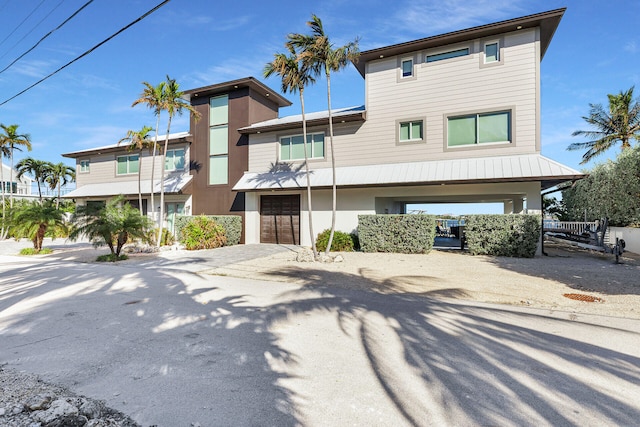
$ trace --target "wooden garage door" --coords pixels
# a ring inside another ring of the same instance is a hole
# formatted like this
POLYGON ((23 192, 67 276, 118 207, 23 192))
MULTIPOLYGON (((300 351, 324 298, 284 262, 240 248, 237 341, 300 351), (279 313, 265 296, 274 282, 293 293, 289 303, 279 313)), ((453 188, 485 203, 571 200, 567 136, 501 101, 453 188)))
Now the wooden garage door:
POLYGON ((270 195, 268 196, 261 196, 260 212, 261 220, 261 235, 260 239, 261 243, 294 244, 299 244, 300 206, 300 195, 270 195))

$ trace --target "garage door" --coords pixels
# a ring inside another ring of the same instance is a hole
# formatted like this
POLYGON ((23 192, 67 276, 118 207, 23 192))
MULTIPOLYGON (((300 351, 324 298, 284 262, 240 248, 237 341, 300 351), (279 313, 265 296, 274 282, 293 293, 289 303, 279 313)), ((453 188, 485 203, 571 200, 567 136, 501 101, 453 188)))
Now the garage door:
POLYGON ((299 244, 300 206, 300 195, 270 195, 268 196, 261 196, 260 206, 261 226, 261 235, 260 239, 261 243, 294 244, 299 244))

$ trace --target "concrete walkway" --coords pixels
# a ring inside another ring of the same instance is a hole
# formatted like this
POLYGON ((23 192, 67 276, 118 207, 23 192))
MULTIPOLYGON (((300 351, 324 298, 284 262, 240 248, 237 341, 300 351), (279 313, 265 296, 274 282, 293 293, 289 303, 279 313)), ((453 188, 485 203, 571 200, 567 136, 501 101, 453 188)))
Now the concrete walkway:
MULTIPOLYGON (((66 386, 77 393, 104 400, 111 406, 130 415, 143 425, 178 426, 202 425, 267 426, 374 425, 378 426, 517 425, 635 425, 640 417, 640 321, 580 315, 581 322, 558 318, 546 311, 447 300, 433 296, 384 295, 374 292, 269 282, 208 275, 202 272, 217 263, 210 255, 166 260, 156 258, 134 264, 82 263, 70 260, 75 250, 58 257, 0 257, 0 364, 41 375, 45 380, 66 386)), ((240 247, 238 256, 257 248, 240 247)))

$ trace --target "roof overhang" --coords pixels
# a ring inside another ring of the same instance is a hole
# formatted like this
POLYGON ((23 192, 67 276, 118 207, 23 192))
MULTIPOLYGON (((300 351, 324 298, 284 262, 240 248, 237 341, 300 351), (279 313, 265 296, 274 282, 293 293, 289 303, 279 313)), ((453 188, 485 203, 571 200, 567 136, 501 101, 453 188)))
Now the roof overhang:
MULTIPOLYGON (((264 122, 256 123, 246 127, 238 129, 238 132, 242 134, 258 134, 258 133, 292 129, 302 129, 302 116, 298 115, 279 119, 269 120, 264 122)), ((357 109, 349 109, 332 114, 332 123, 364 122, 366 119, 366 112, 362 106, 357 109)), ((312 113, 305 119, 307 127, 328 125, 329 122, 328 115, 316 116, 319 113, 312 113)))
MULTIPOLYGON (((387 187, 435 185, 504 183, 521 182, 540 182, 542 191, 564 182, 578 180, 587 175, 538 154, 520 155, 418 162, 341 167, 336 169, 337 185, 343 188, 387 187)), ((261 173, 245 173, 232 189, 236 191, 268 191, 302 189, 306 187, 306 176, 302 165, 279 164, 274 170, 261 173)), ((310 174, 311 186, 316 189, 330 188, 332 184, 332 172, 330 168, 312 170, 310 174)))
POLYGON ((248 88, 270 99, 280 107, 284 107, 292 105, 292 103, 272 89, 253 77, 247 77, 239 79, 203 87, 187 90, 183 92, 184 96, 187 100, 191 100, 193 98, 208 97, 226 93, 243 88, 248 88))
MULTIPOLYGON (((130 196, 138 195, 138 180, 133 181, 127 181, 89 184, 81 186, 61 197, 68 199, 74 199, 104 197, 111 197, 119 195, 130 196)), ((181 194, 183 189, 192 181, 193 175, 181 174, 183 175, 170 176, 165 179, 164 190, 166 194, 181 194)), ((142 180, 140 183, 140 191, 143 195, 151 193, 151 180, 142 180)), ((153 187, 155 193, 160 193, 161 184, 159 180, 155 180, 153 187)))
MULTIPOLYGON (((63 157, 72 158, 83 157, 98 154, 102 154, 116 152, 121 152, 129 147, 129 143, 124 144, 115 144, 67 153, 62 154, 63 157)), ((181 132, 169 134, 168 144, 190 143, 191 134, 188 132, 181 132)), ((159 135, 157 140, 159 144, 165 141, 166 136, 159 135)), ((149 138, 152 142, 155 138, 155 137, 149 138)))
POLYGON ((540 31, 541 59, 543 58, 562 17, 567 8, 562 8, 489 24, 429 37, 417 40, 360 52, 359 61, 353 63, 364 78, 365 72, 365 64, 369 61, 386 57, 405 54, 411 52, 439 47, 475 39, 490 37, 509 32, 539 27, 540 31))

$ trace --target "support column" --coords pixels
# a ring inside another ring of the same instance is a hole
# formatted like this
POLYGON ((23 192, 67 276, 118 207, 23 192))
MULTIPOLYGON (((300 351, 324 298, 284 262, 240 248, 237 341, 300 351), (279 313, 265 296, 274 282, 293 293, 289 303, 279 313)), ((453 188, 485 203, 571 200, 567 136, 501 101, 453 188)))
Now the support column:
POLYGON ((514 204, 513 200, 505 200, 503 204, 503 213, 506 214, 513 214, 514 212, 514 204))

